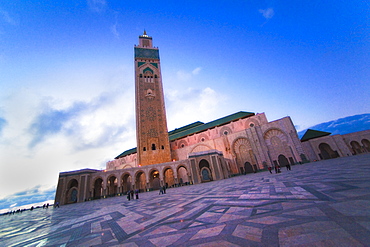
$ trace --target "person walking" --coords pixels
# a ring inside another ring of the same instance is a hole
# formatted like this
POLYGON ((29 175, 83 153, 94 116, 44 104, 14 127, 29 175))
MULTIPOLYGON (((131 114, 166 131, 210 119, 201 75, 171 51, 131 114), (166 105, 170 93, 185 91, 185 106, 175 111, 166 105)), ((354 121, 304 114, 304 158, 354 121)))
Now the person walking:
POLYGON ((268 171, 269 169, 270 174, 272 174, 272 170, 271 166, 268 166, 268 171))
POLYGON ((137 188, 135 191, 136 199, 139 199, 139 195, 137 194, 139 194, 139 190, 137 188))

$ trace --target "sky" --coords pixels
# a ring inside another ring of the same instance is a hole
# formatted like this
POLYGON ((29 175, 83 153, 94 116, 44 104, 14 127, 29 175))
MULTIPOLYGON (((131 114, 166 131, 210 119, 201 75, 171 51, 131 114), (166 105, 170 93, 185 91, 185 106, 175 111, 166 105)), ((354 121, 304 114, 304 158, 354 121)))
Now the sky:
POLYGON ((168 129, 172 130, 197 121, 208 122, 239 111, 259 113, 264 112, 270 122, 290 115, 298 131, 314 125, 348 116, 370 112, 369 5, 364 0, 340 1, 282 1, 276 0, 254 1, 250 0, 188 1, 111 1, 107 0, 19 1, 0 1, 0 205, 20 205, 19 196, 45 194, 52 195, 60 172, 86 168, 104 169, 107 162, 126 150, 136 147, 135 125, 134 72, 134 47, 145 30, 153 39, 153 45, 159 48, 166 105, 168 129))

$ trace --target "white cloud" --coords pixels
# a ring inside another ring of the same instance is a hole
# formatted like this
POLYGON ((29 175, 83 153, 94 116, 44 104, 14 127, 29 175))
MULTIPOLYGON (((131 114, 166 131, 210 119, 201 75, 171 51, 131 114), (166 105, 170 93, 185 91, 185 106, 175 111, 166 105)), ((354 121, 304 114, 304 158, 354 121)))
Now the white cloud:
POLYGON ((193 75, 198 75, 202 69, 201 67, 196 67, 198 68, 195 68, 192 72, 193 75))
POLYGON ((194 122, 199 121, 207 121, 205 122, 215 120, 211 118, 216 115, 226 98, 223 94, 217 92, 213 89, 208 87, 207 88, 201 89, 188 88, 184 91, 174 90, 167 90, 165 95, 168 101, 167 110, 167 115, 169 130, 175 129, 194 122))
POLYGON ((120 38, 120 34, 117 29, 118 25, 118 12, 113 13, 115 14, 115 24, 110 27, 110 30, 116 39, 119 39, 120 38))
POLYGON ((202 69, 201 67, 196 67, 198 68, 193 69, 191 72, 183 70, 176 71, 178 72, 176 74, 177 80, 182 81, 188 81, 192 79, 194 75, 195 76, 198 75, 202 69))
POLYGON ((268 20, 269 19, 270 19, 274 16, 274 12, 273 8, 268 8, 266 9, 259 9, 259 11, 263 16, 264 18, 268 20))
POLYGON ((112 25, 110 29, 115 38, 118 39, 120 38, 120 35, 117 29, 117 23, 113 25, 112 25))
POLYGON ((114 88, 97 96, 84 97, 84 101, 57 98, 50 96, 42 96, 37 89, 20 89, 4 98, 2 110, 2 119, 6 119, 7 124, 2 126, 2 137, 0 141, 0 170, 0 198, 39 184, 55 186, 58 180, 58 172, 86 168, 103 169, 107 161, 112 159, 123 151, 135 146, 134 98, 130 90, 125 91, 114 88), (33 140, 34 144, 32 148, 28 146, 33 140), (14 183, 14 179, 21 182, 14 183))

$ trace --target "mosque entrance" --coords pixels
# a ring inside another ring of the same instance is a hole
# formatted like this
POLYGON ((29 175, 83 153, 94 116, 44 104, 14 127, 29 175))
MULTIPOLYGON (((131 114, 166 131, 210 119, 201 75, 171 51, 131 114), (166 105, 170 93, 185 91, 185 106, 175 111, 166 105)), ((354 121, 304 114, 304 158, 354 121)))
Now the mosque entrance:
POLYGON ((146 190, 146 178, 144 172, 141 171, 137 173, 136 176, 135 189, 138 189, 142 192, 146 190))
POLYGON ((201 172, 201 178, 202 182, 207 182, 212 181, 212 177, 210 167, 208 161, 204 159, 202 159, 199 164, 199 168, 201 172))
POLYGON ((66 195, 66 203, 73 203, 77 202, 78 188, 78 183, 76 179, 72 179, 69 183, 68 188, 66 195))
POLYGON ((178 176, 178 180, 180 184, 187 184, 189 183, 189 179, 187 170, 184 166, 180 166, 182 167, 179 167, 177 172, 178 176))
POLYGON ((106 193, 110 196, 115 196, 117 192, 118 184, 118 180, 115 176, 111 176, 110 178, 109 176, 107 187, 108 193, 106 193))
POLYGON ((94 183, 93 194, 93 198, 96 199, 100 199, 103 195, 103 180, 101 178, 97 178, 94 183))
POLYGON ((172 169, 171 168, 167 168, 166 170, 165 168, 164 175, 164 180, 166 187, 170 187, 174 185, 175 183, 174 178, 174 174, 172 169))
POLYGON ((281 155, 278 156, 278 161, 280 166, 283 167, 287 167, 285 166, 289 165, 289 161, 288 160, 285 156, 281 154, 281 155))
POLYGON ((78 193, 77 189, 73 188, 71 192, 70 201, 72 203, 78 202, 77 201, 77 197, 78 193))
POLYGON ((249 173, 253 173, 254 171, 254 170, 250 162, 245 162, 244 165, 245 172, 246 174, 249 173))
POLYGON ((336 158, 339 157, 338 153, 337 151, 333 151, 331 147, 326 143, 321 143, 319 146, 320 153, 319 154, 320 158, 325 160, 326 159, 336 158))
POLYGON ((127 173, 122 176, 121 187, 122 187, 121 191, 122 190, 121 192, 125 194, 126 193, 130 190, 132 189, 131 182, 131 178, 130 174, 127 174, 127 173))
POLYGON ((153 170, 150 174, 150 188, 154 190, 156 190, 160 188, 160 184, 159 173, 157 170, 153 170))
POLYGON ((353 141, 350 143, 352 150, 355 152, 352 154, 360 154, 362 153, 361 146, 357 141, 353 141))

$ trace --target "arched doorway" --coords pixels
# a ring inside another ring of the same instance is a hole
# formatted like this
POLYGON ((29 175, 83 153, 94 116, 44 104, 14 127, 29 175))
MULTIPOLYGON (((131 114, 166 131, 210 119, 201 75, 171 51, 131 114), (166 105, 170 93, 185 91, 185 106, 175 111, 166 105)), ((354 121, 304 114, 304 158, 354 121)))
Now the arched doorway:
POLYGON ((208 182, 213 180, 212 177, 210 167, 208 161, 204 159, 202 159, 199 163, 199 167, 201 175, 201 181, 204 182, 208 182))
POLYGON ((164 182, 166 186, 166 187, 170 187, 174 185, 175 183, 173 170, 170 168, 168 168, 164 170, 164 182))
POLYGON ((93 194, 93 198, 96 199, 100 199, 103 195, 103 182, 102 178, 97 178, 94 182, 93 194))
POLYGON ((305 154, 300 154, 300 157, 303 163, 309 162, 308 161, 306 157, 305 154))
POLYGON ((141 192, 146 190, 146 177, 144 172, 143 171, 139 171, 139 173, 138 171, 135 177, 136 178, 135 181, 135 189, 139 189, 140 191, 141 192))
POLYGON ((360 144, 356 141, 351 141, 353 142, 350 142, 351 147, 354 153, 352 154, 361 154, 362 152, 360 144))
POLYGON ((67 187, 66 200, 66 204, 72 203, 76 203, 78 200, 78 181, 76 179, 72 179, 69 183, 67 187))
POLYGON ((187 170, 184 166, 180 166, 178 169, 177 173, 178 175, 178 182, 181 184, 187 184, 189 183, 189 179, 187 170))
POLYGON ((118 184, 118 180, 115 176, 111 176, 108 178, 107 185, 107 194, 110 196, 115 196, 117 192, 118 184))
POLYGON ((363 139, 361 142, 366 152, 370 152, 370 141, 366 139, 363 139))
POLYGON ((320 158, 325 160, 326 159, 336 158, 340 156, 338 154, 335 150, 334 152, 331 147, 326 143, 322 143, 319 145, 320 155, 319 153, 320 158))
POLYGON ((245 174, 249 173, 253 173, 254 171, 253 167, 250 162, 245 162, 244 165, 245 174))
POLYGON ((236 163, 239 169, 241 174, 244 174, 249 173, 246 168, 244 163, 256 163, 255 156, 253 152, 251 144, 249 140, 245 138, 237 138, 239 139, 235 140, 232 146, 233 148, 233 152, 235 155, 236 159, 236 163))
POLYGON ((126 193, 125 194, 130 190, 132 189, 132 183, 130 174, 127 173, 122 176, 121 185, 121 187, 122 193, 126 193))
POLYGON ((158 170, 152 170, 150 173, 149 181, 150 183, 150 188, 154 190, 155 190, 159 189, 161 185, 160 184, 159 174, 158 170))
POLYGON ((287 158, 283 155, 279 155, 278 158, 279 165, 282 167, 287 167, 285 166, 289 165, 289 162, 287 158))

